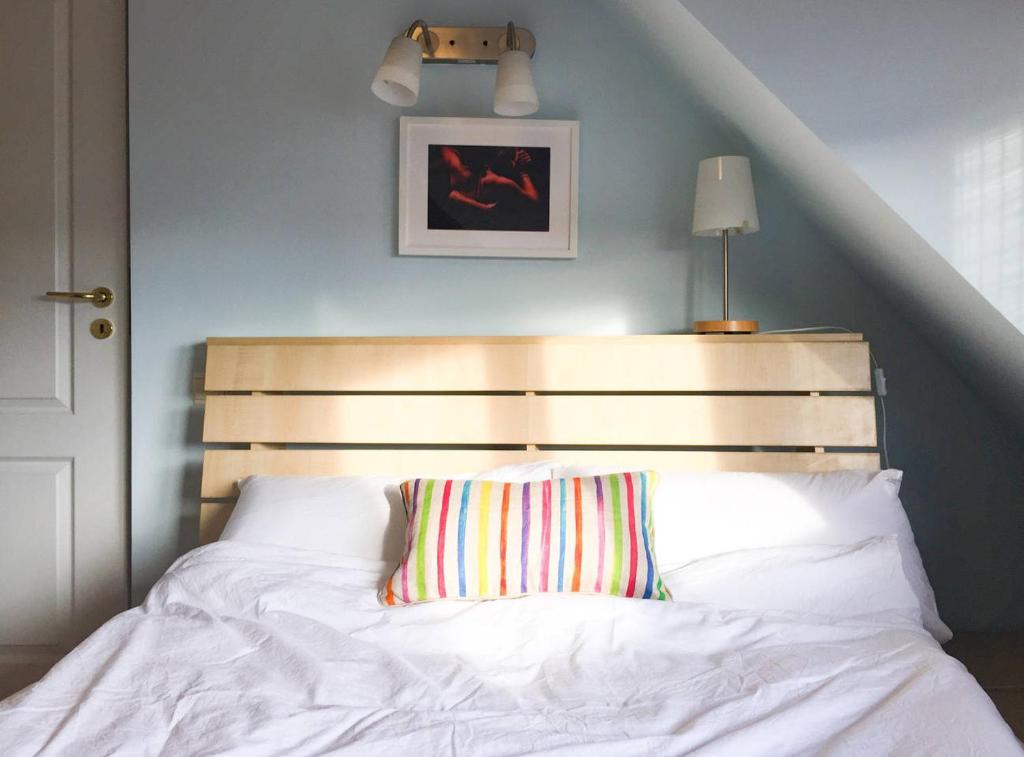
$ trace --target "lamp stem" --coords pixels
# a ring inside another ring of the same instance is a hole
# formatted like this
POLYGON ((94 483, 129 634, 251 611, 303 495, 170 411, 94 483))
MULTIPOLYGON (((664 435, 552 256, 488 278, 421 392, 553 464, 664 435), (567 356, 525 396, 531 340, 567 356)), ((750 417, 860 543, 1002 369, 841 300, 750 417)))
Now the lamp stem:
POLYGON ((723 229, 721 233, 722 237, 723 278, 723 321, 729 321, 729 315, 729 229, 723 229))
POLYGON ((506 45, 508 50, 519 50, 520 46, 518 37, 514 23, 509 21, 506 28, 506 45))
POLYGON ((428 53, 433 53, 433 39, 430 33, 427 23, 422 19, 417 19, 410 25, 405 33, 405 36, 412 39, 417 28, 421 29, 421 41, 428 53))

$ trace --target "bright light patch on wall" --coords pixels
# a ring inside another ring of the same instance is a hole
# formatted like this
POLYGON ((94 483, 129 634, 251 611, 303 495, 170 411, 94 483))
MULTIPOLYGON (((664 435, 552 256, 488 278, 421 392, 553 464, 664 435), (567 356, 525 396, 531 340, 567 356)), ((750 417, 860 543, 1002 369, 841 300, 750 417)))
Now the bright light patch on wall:
POLYGON ((952 264, 1009 320, 1024 332, 1024 126, 1018 122, 1007 128, 989 131, 964 145, 955 158, 954 246, 952 264))

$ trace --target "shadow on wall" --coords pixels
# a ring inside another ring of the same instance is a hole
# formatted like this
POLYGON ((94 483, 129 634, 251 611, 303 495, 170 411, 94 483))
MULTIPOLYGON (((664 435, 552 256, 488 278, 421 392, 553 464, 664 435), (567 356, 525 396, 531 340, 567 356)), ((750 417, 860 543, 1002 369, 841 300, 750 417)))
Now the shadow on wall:
POLYGON ((184 447, 188 456, 188 460, 183 467, 178 498, 179 525, 177 544, 177 554, 181 555, 198 546, 200 497, 202 469, 201 459, 203 447, 203 407, 194 403, 193 377, 205 373, 206 344, 194 344, 190 349, 192 358, 184 363, 189 366, 188 375, 184 378, 189 388, 189 395, 193 402, 192 406, 188 411, 184 431, 184 447))

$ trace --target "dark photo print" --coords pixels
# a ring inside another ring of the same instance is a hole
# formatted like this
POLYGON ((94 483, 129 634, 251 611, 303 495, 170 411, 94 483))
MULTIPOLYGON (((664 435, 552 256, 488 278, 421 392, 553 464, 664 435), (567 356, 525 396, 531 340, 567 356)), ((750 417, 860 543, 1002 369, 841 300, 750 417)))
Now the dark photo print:
POLYGON ((443 145, 428 145, 429 157, 427 228, 443 230, 517 231, 549 232, 550 196, 550 147, 530 147, 443 145))

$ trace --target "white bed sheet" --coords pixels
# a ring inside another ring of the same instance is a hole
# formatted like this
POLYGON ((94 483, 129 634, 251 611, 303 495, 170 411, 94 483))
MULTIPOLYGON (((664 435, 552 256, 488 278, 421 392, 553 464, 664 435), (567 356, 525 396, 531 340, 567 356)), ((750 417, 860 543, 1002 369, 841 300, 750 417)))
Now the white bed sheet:
POLYGON ((746 611, 705 605, 587 596, 544 596, 495 602, 445 603, 383 609, 375 599, 381 563, 280 547, 221 542, 188 553, 161 579, 142 606, 112 619, 61 662, 40 683, 0 705, 0 754, 243 755, 350 753, 383 754, 680 754, 721 755, 870 754, 987 755, 1022 754, 1020 746, 974 679, 917 624, 897 613, 843 619, 800 613, 746 611))

